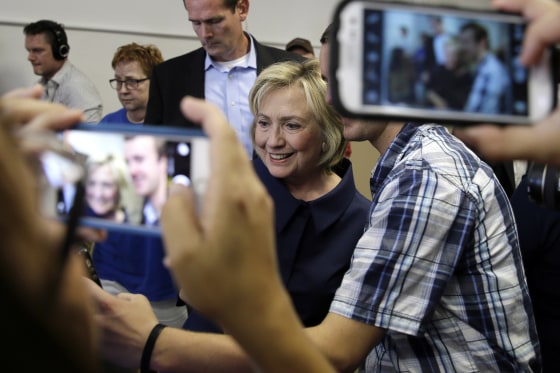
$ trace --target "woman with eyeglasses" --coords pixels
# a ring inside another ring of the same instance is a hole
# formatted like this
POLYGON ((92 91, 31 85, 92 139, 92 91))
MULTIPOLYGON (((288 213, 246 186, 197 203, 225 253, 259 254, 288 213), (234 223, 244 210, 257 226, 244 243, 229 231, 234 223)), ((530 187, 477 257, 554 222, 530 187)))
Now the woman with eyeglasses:
MULTIPOLYGON (((162 240, 158 237, 149 237, 131 233, 109 232, 106 241, 96 243, 93 252, 93 262, 105 290, 113 294, 124 292, 140 293, 148 298, 160 322, 173 326, 181 326, 186 319, 187 313, 185 307, 177 307, 177 289, 174 284, 169 270, 162 265, 164 253, 162 240)), ((142 45, 131 43, 120 47, 115 52, 112 62, 115 77, 108 82, 116 91, 123 108, 107 115, 101 120, 100 124, 109 126, 113 123, 137 125, 143 123, 149 95, 150 79, 153 67, 164 61, 160 51, 155 45, 142 45)))
POLYGON ((162 55, 159 49, 153 45, 141 45, 134 43, 120 46, 116 51, 112 61, 112 66, 114 70, 114 79, 109 80, 111 87, 117 91, 118 97, 123 107, 116 111, 108 114, 102 118, 101 122, 108 123, 127 123, 134 124, 143 123, 146 111, 149 94, 150 78, 153 67, 163 61, 162 55))

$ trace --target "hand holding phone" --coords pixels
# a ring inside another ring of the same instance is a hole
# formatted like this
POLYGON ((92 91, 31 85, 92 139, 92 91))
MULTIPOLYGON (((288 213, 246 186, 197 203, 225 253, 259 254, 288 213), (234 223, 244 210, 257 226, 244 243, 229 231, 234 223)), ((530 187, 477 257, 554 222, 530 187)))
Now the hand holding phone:
POLYGON ((537 64, 529 68, 522 66, 520 58, 526 22, 520 15, 495 12, 378 1, 353 0, 344 2, 337 8, 331 34, 331 57, 330 61, 333 103, 344 116, 394 120, 416 120, 455 124, 487 123, 510 124, 529 124, 547 116, 556 105, 557 74, 555 69, 556 49, 549 49, 537 64))
POLYGON ((94 246, 94 243, 88 243, 81 241, 83 242, 78 243, 79 247, 78 248, 77 254, 82 257, 84 264, 87 276, 89 278, 96 283, 99 287, 103 287, 92 259, 91 252, 94 246))

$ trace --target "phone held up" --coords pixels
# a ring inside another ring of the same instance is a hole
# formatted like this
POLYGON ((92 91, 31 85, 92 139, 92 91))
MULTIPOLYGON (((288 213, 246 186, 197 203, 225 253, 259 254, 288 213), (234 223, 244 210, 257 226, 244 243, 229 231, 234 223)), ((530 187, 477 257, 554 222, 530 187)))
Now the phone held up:
POLYGON ((47 215, 62 220, 69 220, 70 213, 75 213, 73 205, 81 205, 78 225, 107 229, 109 231, 127 232, 145 235, 160 235, 159 219, 162 207, 167 198, 169 183, 180 183, 192 187, 198 203, 204 191, 209 172, 209 144, 206 136, 200 129, 186 129, 161 126, 124 125, 112 124, 81 124, 58 134, 58 140, 68 152, 50 152, 42 158, 43 169, 50 186, 43 196, 43 207, 47 215), (78 204, 77 195, 82 196, 78 204))
POLYGON ((557 87, 556 48, 548 49, 538 64, 528 68, 521 65, 519 59, 527 21, 520 15, 484 10, 471 10, 394 2, 351 0, 340 3, 335 13, 330 36, 330 80, 333 105, 345 116, 381 120, 431 121, 444 124, 461 125, 480 123, 511 124, 530 124, 547 116, 556 105, 557 87))

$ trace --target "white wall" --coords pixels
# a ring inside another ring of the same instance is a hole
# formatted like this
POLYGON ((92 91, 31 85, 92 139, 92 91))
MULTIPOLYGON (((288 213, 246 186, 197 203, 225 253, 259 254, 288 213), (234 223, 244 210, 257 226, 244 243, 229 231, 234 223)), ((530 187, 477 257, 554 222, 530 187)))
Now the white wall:
MULTIPOLYGON (((69 59, 95 82, 103 100, 105 114, 120 108, 116 95, 107 82, 114 75, 110 62, 117 47, 131 42, 156 44, 162 51, 164 58, 177 56, 200 46, 191 27, 181 0, 98 0, 94 1, 72 0, 30 0, 26 1, 4 0, 0 5, 0 94, 14 88, 33 84, 37 80, 27 59, 22 31, 25 24, 42 19, 52 19, 65 25, 71 49, 69 59)), ((282 48, 291 39, 297 36, 309 39, 318 52, 320 35, 329 22, 338 0, 283 0, 252 0, 245 28, 262 43, 282 48)))
MULTIPOLYGON (((113 74, 110 62, 117 47, 131 42, 156 44, 162 51, 164 58, 173 57, 199 47, 181 0, 97 0, 93 1, 75 0, 29 0, 25 1, 3 0, 0 6, 0 94, 14 88, 31 85, 37 80, 27 59, 22 30, 25 24, 42 19, 52 19, 65 25, 71 49, 70 60, 94 80, 99 90, 104 104, 104 114, 121 108, 115 93, 109 86, 108 81, 113 74)), ((283 48, 288 41, 297 36, 309 39, 318 53, 320 35, 329 23, 339 0, 252 0, 248 19, 245 26, 261 43, 283 48)), ((461 4, 471 7, 486 7, 489 0, 409 0, 420 3, 449 2, 456 6, 461 4)))
MULTIPOLYGON (((113 75, 110 62, 117 47, 134 41, 141 44, 154 43, 162 50, 164 58, 173 57, 199 47, 181 0, 27 0, 23 1, 3 0, 0 4, 0 94, 14 88, 31 85, 37 80, 28 61, 24 45, 23 28, 25 24, 42 19, 52 19, 65 25, 71 48, 70 58, 73 63, 91 77, 97 85, 103 100, 105 114, 121 107, 116 95, 107 82, 113 75)), ((320 36, 329 23, 339 0, 251 0, 249 16, 245 26, 261 43, 283 48, 288 41, 297 36, 309 39, 318 53, 320 36)), ((369 174, 378 155, 368 143, 352 143, 352 157, 356 185, 364 195, 369 196, 369 174)), ((488 7, 489 0, 408 0, 417 3, 429 3, 446 2, 451 5, 478 8, 488 7)))

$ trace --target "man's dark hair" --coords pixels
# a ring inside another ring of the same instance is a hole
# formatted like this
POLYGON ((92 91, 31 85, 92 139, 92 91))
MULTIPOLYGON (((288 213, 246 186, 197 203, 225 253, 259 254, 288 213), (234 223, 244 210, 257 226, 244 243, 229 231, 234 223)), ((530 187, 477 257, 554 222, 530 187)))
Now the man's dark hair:
POLYGON ((321 45, 326 44, 329 42, 330 33, 332 26, 332 24, 329 24, 321 36, 320 41, 321 45))
POLYGON ((473 32, 474 39, 477 43, 483 40, 489 41, 488 38, 488 33, 486 29, 481 25, 477 23, 473 22, 468 22, 463 25, 460 29, 461 33, 468 30, 472 30, 473 32))
POLYGON ((234 12, 237 5, 239 1, 240 0, 223 0, 223 5, 227 8, 234 12))
MULTIPOLYGON (((223 2, 224 7, 234 12, 239 0, 222 0, 223 2)), ((185 7, 186 9, 186 5, 184 0, 181 0, 183 4, 185 7)))
POLYGON ((51 46, 53 54, 56 60, 61 60, 67 57, 70 49, 66 32, 63 25, 50 20, 39 20, 39 21, 27 24, 24 28, 23 31, 25 35, 37 35, 42 34, 46 35, 46 40, 51 46))
POLYGON ((28 24, 24 27, 23 31, 25 35, 31 35, 46 34, 49 44, 53 45, 55 40, 54 30, 59 30, 65 33, 63 27, 59 24, 53 21, 47 20, 39 20, 41 21, 33 22, 28 24))

